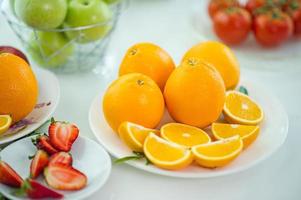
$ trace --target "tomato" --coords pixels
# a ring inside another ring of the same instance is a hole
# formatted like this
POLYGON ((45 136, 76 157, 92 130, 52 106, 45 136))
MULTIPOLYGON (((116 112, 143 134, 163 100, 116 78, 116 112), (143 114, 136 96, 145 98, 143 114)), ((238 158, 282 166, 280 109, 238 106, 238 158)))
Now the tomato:
POLYGON ((224 42, 231 45, 235 45, 245 41, 251 29, 252 21, 251 16, 247 10, 242 8, 236 7, 231 7, 229 8, 218 11, 214 16, 213 19, 213 24, 214 30, 217 36, 224 42))
POLYGON ((273 10, 266 13, 264 13, 260 14, 255 17, 254 26, 254 32, 256 40, 262 45, 268 47, 277 46, 286 41, 293 32, 293 23, 291 18, 285 13, 279 10, 273 10))
POLYGON ((294 0, 290 2, 289 3, 286 7, 285 11, 289 14, 293 21, 294 25, 294 34, 297 35, 301 35, 301 1, 299 0, 294 0))
POLYGON ((289 0, 248 0, 245 7, 251 14, 254 14, 254 11, 259 8, 264 7, 268 8, 266 9, 273 7, 281 8, 285 6, 289 0))
POLYGON ((208 11, 211 18, 213 18, 214 15, 218 10, 223 9, 230 7, 236 6, 240 6, 239 1, 237 0, 210 0, 209 4, 208 5, 208 11))
POLYGON ((248 0, 247 5, 246 3, 246 8, 252 15, 254 11, 255 9, 256 11, 256 9, 261 7, 265 5, 266 1, 267 0, 248 0))

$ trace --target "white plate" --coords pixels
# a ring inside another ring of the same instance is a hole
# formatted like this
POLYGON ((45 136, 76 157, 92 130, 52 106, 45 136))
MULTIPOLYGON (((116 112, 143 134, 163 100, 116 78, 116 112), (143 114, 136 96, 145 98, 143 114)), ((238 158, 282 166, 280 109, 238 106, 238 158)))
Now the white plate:
MULTIPOLYGON (((98 144, 92 140, 84 137, 79 137, 73 145, 71 152, 73 159, 73 166, 77 169, 84 173, 88 177, 88 182, 87 186, 83 189, 78 191, 68 192, 64 192, 57 190, 60 193, 64 195, 66 200, 68 199, 73 200, 84 199, 98 190, 102 187, 107 180, 110 174, 111 168, 111 159, 106 151, 98 144)), ((30 160, 28 158, 29 155, 33 155, 36 151, 35 147, 32 143, 30 137, 23 139, 18 141, 10 145, 4 149, 1 153, 1 159, 5 161, 12 166, 13 169, 17 172, 24 178, 28 177, 29 173, 30 160)), ((0 184, 0 192, 4 194, 7 197, 13 200, 25 199, 27 198, 18 198, 10 194, 13 190, 13 189, 2 184, 0 184)), ((41 175, 38 180, 43 183, 43 179, 41 175)))
MULTIPOLYGON (((270 62, 274 63, 271 65, 265 65, 265 68, 270 69, 283 69, 283 62, 287 61, 291 62, 295 61, 298 62, 301 55, 301 42, 300 38, 296 38, 292 37, 282 45, 278 47, 274 48, 264 48, 259 45, 255 40, 253 33, 250 33, 249 38, 243 43, 239 45, 231 47, 239 57, 244 57, 248 58, 248 61, 252 63, 249 67, 257 68, 259 61, 270 62), (280 62, 274 62, 278 60, 280 62)), ((209 16, 207 9, 209 0, 202 0, 198 2, 198 6, 195 6, 192 15, 192 23, 193 27, 196 32, 196 36, 198 40, 202 41, 209 40, 219 40, 219 39, 214 32, 212 26, 212 21, 209 16)), ((239 0, 245 5, 246 0, 239 0)), ((294 68, 298 69, 300 68, 297 64, 294 68)), ((286 67, 285 70, 289 70, 286 67)))
MULTIPOLYGON (((261 131, 258 139, 235 160, 231 163, 223 168, 209 169, 202 168, 196 165, 192 165, 185 169, 178 171, 170 171, 161 169, 151 165, 145 165, 145 161, 129 161, 128 164, 143 170, 154 173, 168 176, 188 178, 200 178, 213 177, 231 174, 245 170, 266 159, 282 145, 286 138, 288 130, 288 117, 285 110, 277 98, 261 87, 256 85, 253 82, 243 81, 241 84, 247 88, 250 96, 256 100, 262 107, 265 113, 265 118, 261 125, 261 131)), ((89 119, 91 129, 99 141, 114 157, 119 158, 132 155, 131 151, 119 138, 116 133, 113 132, 104 119, 101 104, 102 106, 102 94, 94 99, 90 108, 89 119)), ((170 120, 167 115, 163 118, 163 123, 170 120)))
POLYGON ((55 110, 59 101, 60 93, 60 89, 58 80, 54 74, 44 69, 34 68, 34 72, 38 81, 39 93, 37 104, 32 112, 22 120, 16 124, 11 127, 8 131, 0 136, 0 145, 6 143, 13 141, 30 133, 35 130, 39 127, 45 122, 49 119, 55 110))

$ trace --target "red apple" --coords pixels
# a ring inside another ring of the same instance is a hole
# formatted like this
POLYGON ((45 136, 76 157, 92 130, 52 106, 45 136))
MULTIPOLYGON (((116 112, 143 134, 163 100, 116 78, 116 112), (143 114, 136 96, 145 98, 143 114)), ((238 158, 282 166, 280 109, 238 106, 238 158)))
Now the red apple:
POLYGON ((23 52, 18 49, 14 47, 8 46, 0 46, 0 54, 3 53, 10 53, 15 55, 23 59, 29 64, 30 64, 26 56, 23 52))

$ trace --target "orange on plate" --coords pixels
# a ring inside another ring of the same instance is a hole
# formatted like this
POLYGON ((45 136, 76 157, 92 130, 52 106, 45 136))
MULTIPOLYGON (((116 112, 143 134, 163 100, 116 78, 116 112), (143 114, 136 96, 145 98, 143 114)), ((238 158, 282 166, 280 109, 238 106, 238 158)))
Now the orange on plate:
POLYGON ((209 63, 217 69, 223 78, 226 89, 234 89, 239 82, 240 76, 240 69, 238 61, 236 57, 230 48, 223 44, 219 42, 215 41, 206 41, 208 42, 203 42, 196 45, 191 48, 186 53, 182 59, 182 63, 189 59, 200 59, 205 61, 209 63))
POLYGON ((104 116, 106 120, 112 129, 116 132, 118 131, 118 128, 122 122, 127 121, 134 123, 136 123, 148 128, 155 128, 160 121, 163 115, 164 109, 164 99, 161 90, 153 80, 147 76, 139 73, 132 73, 121 76, 110 85, 106 91, 103 100, 103 110, 104 116))
POLYGON ((214 137, 218 140, 221 140, 238 135, 240 136, 242 140, 244 145, 244 149, 246 148, 255 141, 258 136, 260 128, 258 127, 260 126, 244 125, 234 124, 214 123, 213 123, 211 127, 212 132, 214 137))
POLYGON ((146 138, 150 133, 153 133, 157 135, 160 135, 160 131, 159 130, 146 128, 140 125, 129 122, 123 122, 119 127, 118 132, 119 136, 126 145, 134 151, 143 152, 143 145, 146 138))
POLYGON ((0 56, 0 115, 11 115, 13 123, 18 122, 29 114, 34 108, 37 102, 38 96, 38 83, 34 74, 30 66, 21 58, 12 54, 8 53, 2 53, 0 56))
POLYGON ((150 133, 148 137, 146 139, 144 145, 144 152, 146 156, 152 163, 160 168, 171 170, 178 170, 187 167, 193 161, 193 157, 191 151, 188 149, 174 143, 169 142, 152 133, 150 133))
POLYGON ((6 132, 9 128, 12 122, 12 118, 8 115, 0 115, 0 134, 2 134, 6 132))
POLYGON ((264 116, 263 111, 259 105, 253 100, 248 96, 242 93, 235 91, 228 91, 226 95, 226 99, 223 111, 225 119, 230 123, 236 124, 255 125, 259 124, 263 119, 264 116))
POLYGON ((165 87, 164 94, 165 99, 168 111, 171 116, 175 121, 197 127, 203 128, 209 125, 218 119, 223 109, 225 98, 225 87, 221 76, 215 68, 199 59, 188 59, 173 71, 168 80, 165 87))
POLYGON ((221 167, 226 165, 230 163, 232 161, 239 155, 243 148, 243 143, 239 136, 235 136, 230 138, 206 144, 199 145, 192 148, 192 152, 194 156, 197 163, 201 166, 209 168, 221 167))
POLYGON ((128 49, 121 63, 119 71, 119 75, 122 75, 130 73, 135 72, 141 73, 146 75, 153 79, 159 86, 163 90, 166 82, 169 76, 174 69, 175 65, 170 55, 164 50, 160 47, 154 44, 150 43, 138 43, 128 49))
POLYGON ((193 146, 201 144, 210 143, 211 139, 206 132, 198 128, 191 126, 183 124, 177 123, 168 123, 161 127, 160 131, 161 133, 161 137, 167 140, 168 141, 181 145, 187 148, 193 147, 193 146))

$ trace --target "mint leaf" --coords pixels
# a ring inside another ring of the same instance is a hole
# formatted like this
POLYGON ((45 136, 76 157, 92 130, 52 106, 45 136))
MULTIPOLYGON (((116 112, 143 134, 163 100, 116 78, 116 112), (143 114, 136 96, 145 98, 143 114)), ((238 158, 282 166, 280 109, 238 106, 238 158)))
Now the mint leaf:
POLYGON ((240 86, 238 90, 240 92, 246 95, 248 95, 248 91, 244 86, 240 86))

